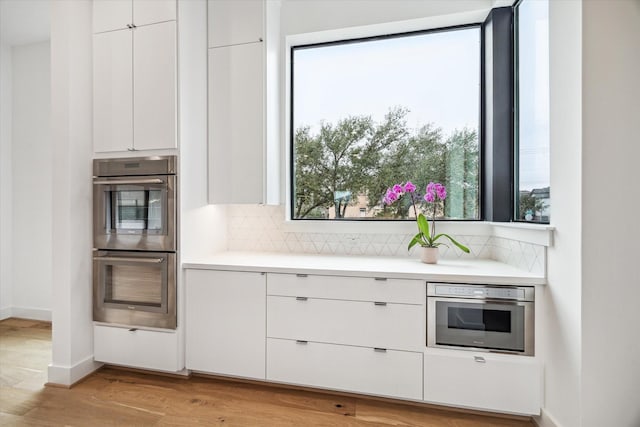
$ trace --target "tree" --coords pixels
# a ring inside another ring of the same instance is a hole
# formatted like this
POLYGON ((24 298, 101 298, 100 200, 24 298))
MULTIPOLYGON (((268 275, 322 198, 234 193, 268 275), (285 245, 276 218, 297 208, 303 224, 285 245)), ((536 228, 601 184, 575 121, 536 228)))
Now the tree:
POLYGON ((464 128, 460 130, 455 130, 446 141, 446 153, 445 162, 447 170, 447 176, 446 180, 448 192, 445 208, 446 216, 450 218, 474 218, 478 216, 479 160, 479 154, 477 134, 475 130, 464 128))
POLYGON ((406 126, 404 120, 406 109, 395 108, 388 113, 381 124, 376 125, 369 116, 353 116, 340 120, 334 125, 325 122, 321 123, 320 130, 316 135, 311 135, 309 126, 297 129, 294 138, 295 164, 295 198, 294 217, 299 218, 307 217, 319 208, 327 209, 333 207, 337 218, 343 218, 348 202, 356 200, 356 195, 365 193, 368 183, 372 176, 377 176, 381 167, 383 157, 390 148, 406 137, 406 126), (350 198, 342 197, 347 193, 352 194, 350 198))
POLYGON ((369 116, 350 117, 338 121, 335 125, 323 121, 317 134, 312 134, 309 125, 297 129, 294 136, 295 184, 294 218, 320 217, 329 209, 334 208, 336 218, 343 218, 348 205, 354 203, 361 194, 367 197, 368 208, 377 210, 376 216, 387 218, 406 218, 412 214, 410 200, 404 200, 391 206, 382 205, 382 197, 390 185, 411 180, 418 188, 418 193, 423 193, 426 186, 431 181, 444 183, 447 187, 452 201, 438 215, 459 218, 478 217, 478 149, 477 132, 468 129, 456 130, 444 141, 441 129, 428 124, 413 132, 409 131, 405 120, 408 110, 402 107, 393 107, 387 114, 382 122, 376 125, 369 116))
POLYGON ((535 197, 531 193, 521 192, 519 198, 519 219, 524 219, 528 211, 535 218, 536 213, 542 211, 546 207, 544 201, 535 197))

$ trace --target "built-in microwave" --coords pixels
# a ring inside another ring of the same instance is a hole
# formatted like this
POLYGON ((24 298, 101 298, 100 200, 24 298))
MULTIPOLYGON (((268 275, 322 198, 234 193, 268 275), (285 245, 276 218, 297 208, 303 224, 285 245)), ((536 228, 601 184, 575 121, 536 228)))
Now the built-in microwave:
POLYGON ((535 292, 533 286, 508 286, 441 283, 427 283, 427 347, 441 347, 511 353, 530 356, 534 355, 534 308, 535 292))

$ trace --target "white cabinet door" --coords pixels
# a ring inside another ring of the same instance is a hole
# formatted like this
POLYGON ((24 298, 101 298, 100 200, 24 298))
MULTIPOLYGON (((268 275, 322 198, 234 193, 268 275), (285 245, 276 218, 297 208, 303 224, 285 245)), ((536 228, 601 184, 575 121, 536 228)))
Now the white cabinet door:
POLYGON ((312 342, 302 342, 269 338, 267 342, 267 380, 348 391, 409 399, 420 400, 422 395, 422 353, 398 351, 382 351, 372 348, 336 345, 312 342))
POLYGON ((128 30, 113 31, 94 35, 93 54, 93 65, 94 73, 93 86, 94 108, 93 114, 94 122, 93 130, 94 152, 125 151, 133 146, 133 122, 132 99, 133 95, 132 78, 132 31, 128 30))
POLYGON ((133 0, 133 24, 139 26, 168 21, 172 20, 176 20, 176 15, 177 7, 176 0, 133 0))
POLYGON ((263 203, 264 114, 263 87, 263 43, 252 43, 242 45, 214 48, 209 50, 209 164, 210 173, 209 198, 210 203, 263 203))
POLYGON ((458 352, 445 351, 441 352, 430 350, 424 356, 424 400, 432 403, 519 414, 536 415, 540 413, 542 390, 542 373, 538 362, 534 359, 524 356, 495 355, 486 353, 458 352))
POLYGON ((184 368, 180 363, 181 358, 178 343, 179 342, 177 333, 172 331, 166 332, 142 330, 134 328, 128 328, 99 325, 94 325, 94 360, 102 362, 132 367, 172 372, 177 372, 184 368))
POLYGON ((373 278, 335 276, 283 274, 273 273, 268 275, 268 283, 267 287, 268 295, 293 296, 301 296, 317 298, 365 301, 375 301, 411 304, 418 304, 422 305, 426 303, 426 282, 422 280, 383 278, 385 277, 373 278))
POLYGON ((212 271, 188 269, 186 273, 186 364, 188 369, 211 373, 258 379, 265 379, 265 312, 266 302, 265 275, 258 273, 212 271))
POLYGON ((139 27, 133 30, 134 49, 133 62, 133 92, 134 146, 135 150, 158 149, 168 149, 176 147, 177 131, 176 99, 177 95, 176 82, 176 21, 171 21, 157 24, 139 27))
POLYGON ((264 0, 208 0, 208 7, 209 39, 209 47, 216 47, 255 42, 260 41, 264 36, 264 0))
POLYGON ((301 339, 311 341, 413 351, 422 351, 426 344, 425 327, 425 310, 423 305, 395 304, 391 303, 335 300, 293 297, 267 296, 267 336, 275 338, 301 339))
POLYGON ((132 0, 93 0, 93 32, 96 33, 128 28, 127 25, 132 23, 132 0))

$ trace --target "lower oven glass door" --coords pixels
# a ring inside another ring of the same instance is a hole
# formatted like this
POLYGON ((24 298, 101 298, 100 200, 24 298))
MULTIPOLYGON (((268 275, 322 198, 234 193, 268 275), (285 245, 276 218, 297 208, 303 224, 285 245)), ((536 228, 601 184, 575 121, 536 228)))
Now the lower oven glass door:
POLYGON ((176 262, 174 253, 148 252, 97 251, 93 259, 94 305, 94 320, 105 322, 136 326, 144 326, 164 328, 176 328, 176 262))
POLYGON ((528 355, 533 355, 533 302, 472 300, 445 298, 429 298, 429 309, 432 314, 428 327, 428 346, 450 346, 474 348, 517 353, 528 355))

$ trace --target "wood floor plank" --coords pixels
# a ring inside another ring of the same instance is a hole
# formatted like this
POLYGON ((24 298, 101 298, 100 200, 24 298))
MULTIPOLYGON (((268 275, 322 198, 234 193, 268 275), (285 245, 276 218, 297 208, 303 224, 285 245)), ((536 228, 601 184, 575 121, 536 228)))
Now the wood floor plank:
POLYGON ((360 427, 383 426, 458 427, 533 427, 529 420, 499 418, 371 399, 364 397, 276 387, 257 383, 247 383, 197 376, 185 379, 129 371, 105 367, 69 389, 42 386, 51 354, 50 323, 10 318, 0 322, 0 426, 173 426, 306 427, 360 427))

